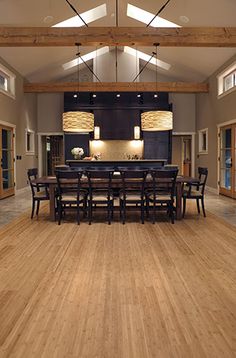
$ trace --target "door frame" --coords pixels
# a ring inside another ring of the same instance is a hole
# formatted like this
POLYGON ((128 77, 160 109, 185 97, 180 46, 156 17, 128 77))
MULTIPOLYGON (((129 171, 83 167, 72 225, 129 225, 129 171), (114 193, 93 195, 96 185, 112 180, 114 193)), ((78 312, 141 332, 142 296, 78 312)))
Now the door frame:
POLYGON ((220 144, 221 146, 220 140, 220 136, 221 128, 226 126, 229 125, 236 125, 236 118, 234 119, 217 124, 217 191, 219 196, 220 194, 220 144))
POLYGON ((196 132, 172 132, 172 135, 175 136, 191 136, 191 176, 194 177, 195 177, 195 151, 196 153, 195 146, 196 132))
POLYGON ((0 120, 0 125, 10 127, 8 128, 12 128, 13 132, 13 159, 14 175, 14 193, 15 195, 16 185, 17 185, 16 178, 16 125, 5 121, 0 120))
POLYGON ((38 134, 37 132, 38 138, 38 170, 39 176, 42 176, 43 161, 42 150, 42 137, 45 136, 63 136, 64 139, 64 132, 39 132, 38 134))

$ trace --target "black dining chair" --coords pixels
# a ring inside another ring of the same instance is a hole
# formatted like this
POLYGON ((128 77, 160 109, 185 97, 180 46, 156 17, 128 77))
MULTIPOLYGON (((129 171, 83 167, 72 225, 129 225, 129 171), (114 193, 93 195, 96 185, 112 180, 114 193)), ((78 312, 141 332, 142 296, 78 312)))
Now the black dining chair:
POLYGON ((145 203, 145 197, 146 179, 148 171, 146 170, 138 169, 134 170, 133 168, 119 169, 121 175, 122 183, 122 187, 119 193, 119 201, 120 217, 123 224, 125 224, 127 207, 130 206, 140 207, 141 221, 144 225, 145 203))
POLYGON ((58 221, 58 225, 62 224, 61 223, 62 215, 66 213, 66 211, 76 210, 77 216, 77 223, 80 224, 80 211, 83 211, 84 216, 86 216, 87 200, 87 192, 83 187, 82 189, 81 180, 83 173, 82 171, 74 170, 56 170, 55 172, 57 180, 57 192, 56 199, 57 203, 58 221))
POLYGON ((88 179, 88 214, 89 224, 91 225, 93 217, 93 212, 96 207, 105 205, 107 212, 107 218, 109 226, 113 217, 114 203, 114 194, 112 188, 112 182, 114 171, 115 170, 108 168, 97 169, 93 168, 95 169, 90 169, 86 170, 85 174, 88 179))
POLYGON ((204 202, 204 196, 206 183, 208 175, 208 169, 203 167, 198 167, 198 172, 199 180, 195 183, 189 183, 183 191, 182 198, 183 196, 183 218, 184 218, 186 210, 186 204, 187 200, 192 200, 190 199, 196 200, 197 208, 199 215, 200 213, 200 200, 204 217, 206 217, 205 207, 204 202))
POLYGON ((175 200, 176 179, 178 173, 178 169, 170 170, 162 169, 158 170, 150 170, 151 180, 150 184, 146 192, 146 206, 147 216, 149 216, 149 211, 151 208, 153 213, 152 218, 153 225, 156 220, 156 212, 161 210, 165 210, 169 216, 173 225, 174 223, 175 213, 176 209, 174 204, 175 200))
POLYGON ((49 200, 49 195, 48 186, 43 184, 39 184, 35 183, 35 181, 38 177, 38 169, 36 168, 31 168, 27 170, 27 175, 31 190, 32 196, 32 203, 31 220, 34 216, 35 208, 35 204, 37 205, 36 210, 36 215, 38 216, 41 201, 49 200))

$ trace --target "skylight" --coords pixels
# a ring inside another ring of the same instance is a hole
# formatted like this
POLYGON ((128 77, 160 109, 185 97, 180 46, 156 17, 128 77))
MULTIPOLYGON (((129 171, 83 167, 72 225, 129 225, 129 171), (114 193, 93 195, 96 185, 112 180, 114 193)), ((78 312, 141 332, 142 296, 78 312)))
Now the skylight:
MULTIPOLYGON (((80 14, 81 16, 87 24, 92 22, 103 17, 107 15, 107 11, 106 4, 103 4, 99 6, 80 14)), ((61 22, 54 25, 51 27, 79 27, 84 26, 84 24, 81 19, 77 16, 75 16, 73 17, 61 22)))
MULTIPOLYGON (((128 3, 127 8, 127 16, 146 24, 147 24, 154 18, 155 14, 153 14, 140 8, 135 6, 128 3)), ((150 25, 150 26, 155 27, 180 27, 180 26, 174 23, 157 16, 150 25)))
POLYGON ((109 48, 110 47, 106 46, 99 49, 86 54, 84 56, 80 56, 83 58, 77 58, 62 65, 63 69, 66 70, 71 69, 71 68, 81 64, 82 63, 83 63, 82 59, 86 62, 90 60, 95 58, 96 57, 100 56, 108 52, 109 52, 109 48))
MULTIPOLYGON (((140 59, 145 60, 143 61, 147 61, 150 59, 151 55, 149 55, 143 52, 139 51, 127 46, 124 47, 124 52, 129 54, 140 59)), ((171 66, 171 65, 165 62, 155 58, 154 56, 150 61, 150 63, 159 67, 165 70, 169 70, 171 66)))

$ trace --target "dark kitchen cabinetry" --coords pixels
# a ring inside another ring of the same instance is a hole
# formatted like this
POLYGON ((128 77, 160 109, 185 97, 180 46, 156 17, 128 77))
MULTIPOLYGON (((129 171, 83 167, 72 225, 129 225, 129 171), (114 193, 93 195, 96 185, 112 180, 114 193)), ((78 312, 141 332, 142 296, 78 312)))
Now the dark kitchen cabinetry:
POLYGON ((102 109, 94 110, 95 120, 96 125, 100 127, 100 135, 102 140, 110 140, 114 139, 121 140, 121 139, 126 140, 130 140, 134 139, 134 126, 140 125, 140 110, 136 109, 118 109, 116 108, 112 110, 106 109, 102 109))
POLYGON ((171 163, 171 155, 172 147, 171 149, 172 137, 172 131, 159 131, 153 132, 145 131, 144 133, 143 131, 144 149, 144 159, 166 159, 168 163, 171 163))

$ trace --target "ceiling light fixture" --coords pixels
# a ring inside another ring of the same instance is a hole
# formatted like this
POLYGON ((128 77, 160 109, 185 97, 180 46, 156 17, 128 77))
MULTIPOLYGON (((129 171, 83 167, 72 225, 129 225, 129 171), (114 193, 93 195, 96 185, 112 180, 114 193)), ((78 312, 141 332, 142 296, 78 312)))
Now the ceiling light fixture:
POLYGON ((67 112, 63 113, 63 131, 67 132, 82 133, 92 132, 94 129, 94 115, 93 113, 78 111, 70 111, 72 112, 67 112))
POLYGON ((141 114, 141 127, 143 131, 161 131, 172 130, 173 128, 173 113, 170 111, 161 111, 157 110, 159 111, 151 111, 145 112, 141 114))

